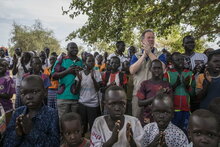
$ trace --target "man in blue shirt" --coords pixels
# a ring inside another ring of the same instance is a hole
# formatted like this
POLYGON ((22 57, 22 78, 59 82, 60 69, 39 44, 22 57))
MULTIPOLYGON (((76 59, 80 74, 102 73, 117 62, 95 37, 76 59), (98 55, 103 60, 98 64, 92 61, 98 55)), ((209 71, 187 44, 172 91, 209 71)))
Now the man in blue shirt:
POLYGON ((137 53, 136 54, 132 56, 132 58, 130 62, 130 72, 133 76, 134 80, 134 86, 132 102, 132 115, 136 117, 138 117, 140 112, 140 108, 138 106, 138 99, 136 96, 138 89, 139 91, 140 85, 144 80, 147 80, 151 78, 151 73, 149 69, 149 68, 151 61, 156 60, 159 55, 157 50, 154 46, 155 42, 155 36, 153 31, 148 29, 143 32, 141 36, 142 49, 141 52, 137 53))
POLYGON ((44 99, 46 96, 46 91, 44 88, 43 80, 39 76, 35 75, 31 75, 24 78, 21 84, 21 96, 22 100, 25 105, 16 109, 6 130, 6 134, 4 140, 4 147, 13 147, 17 146, 28 147, 34 146, 39 147, 59 147, 59 138, 60 140, 59 131, 59 120, 58 116, 57 111, 43 104, 44 99))

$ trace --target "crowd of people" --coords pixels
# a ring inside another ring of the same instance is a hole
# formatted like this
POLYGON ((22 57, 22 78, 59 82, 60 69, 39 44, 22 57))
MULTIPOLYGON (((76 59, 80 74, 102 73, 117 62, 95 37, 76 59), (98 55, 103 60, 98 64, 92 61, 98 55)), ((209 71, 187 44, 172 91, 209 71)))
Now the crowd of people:
POLYGON ((22 52, 22 48, 16 48, 12 58, 8 56, 3 48, 0 48, 0 104, 5 113, 14 111, 7 124, 7 129, 1 133, 1 140, 2 146, 9 147, 23 146, 26 147, 34 146, 41 147, 54 147, 58 146, 63 147, 133 147, 218 147, 220 144, 220 80, 220 49, 215 50, 210 48, 204 51, 204 53, 198 53, 194 51, 196 45, 193 36, 188 35, 183 38, 184 53, 176 52, 171 53, 164 48, 160 53, 155 46, 155 33, 151 30, 145 30, 141 36, 141 41, 142 47, 139 51, 135 46, 128 47, 128 55, 124 54, 126 46, 125 41, 116 41, 115 52, 108 55, 108 53, 101 54, 97 52, 93 54, 83 51, 79 58, 77 44, 73 42, 68 43, 67 48, 67 53, 63 53, 59 55, 55 52, 50 53, 50 49, 46 48, 42 51, 38 53, 34 51, 22 52), (13 104, 12 98, 15 93, 16 98, 13 104))

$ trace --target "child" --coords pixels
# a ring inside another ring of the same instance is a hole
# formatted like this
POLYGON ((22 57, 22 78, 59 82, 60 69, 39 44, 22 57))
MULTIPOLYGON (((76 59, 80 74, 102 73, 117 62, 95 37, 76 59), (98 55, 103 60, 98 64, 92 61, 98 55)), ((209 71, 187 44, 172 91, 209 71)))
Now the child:
POLYGON ((173 105, 172 96, 165 93, 159 93, 154 99, 152 103, 152 115, 155 122, 148 124, 144 127, 144 132, 145 132, 142 139, 142 146, 145 147, 155 147, 159 146, 164 147, 162 146, 173 147, 186 147, 188 144, 188 140, 186 136, 183 131, 173 124, 172 125, 171 120, 173 116, 173 105))
POLYGON ((106 71, 103 75, 102 77, 103 83, 104 86, 107 87, 111 85, 116 85, 122 87, 126 90, 127 79, 126 74, 123 73, 119 71, 120 64, 120 60, 119 57, 115 56, 112 56, 110 60, 111 72, 106 71))
POLYGON ((220 49, 217 49, 217 50, 210 52, 208 58, 208 65, 207 70, 205 74, 205 79, 203 82, 203 89, 198 93, 198 97, 201 101, 200 106, 200 108, 208 109, 207 108, 211 101, 217 97, 220 97, 220 77, 220 49))
POLYGON ((95 69, 100 71, 101 72, 105 71, 106 67, 106 65, 107 64, 103 63, 103 56, 101 55, 97 55, 96 58, 97 64, 95 64, 95 69))
POLYGON ((219 141, 219 135, 220 127, 218 123, 217 119, 213 113, 207 110, 203 109, 199 109, 199 110, 194 111, 190 117, 189 122, 189 136, 192 142, 187 146, 190 147, 218 147, 219 141))
POLYGON ((19 58, 16 57, 18 56, 14 56, 13 61, 13 66, 12 71, 13 75, 17 75, 15 76, 16 78, 16 95, 15 108, 19 108, 17 107, 21 106, 20 95, 20 84, 25 73, 28 73, 30 69, 30 65, 31 55, 29 52, 23 52, 21 57, 19 58))
POLYGON ((83 127, 81 123, 81 119, 79 115, 76 113, 72 112, 70 113, 66 113, 61 117, 60 121, 61 131, 64 141, 64 143, 60 146, 63 147, 89 147, 90 145, 90 141, 85 138, 82 137, 83 129, 83 127))
POLYGON ((122 71, 125 75, 126 74, 128 82, 127 85, 127 99, 126 114, 128 115, 132 115, 132 102, 131 104, 132 99, 134 86, 133 83, 133 75, 131 75, 129 70, 130 64, 130 62, 128 61, 124 61, 122 64, 122 71))
POLYGON ((11 99, 13 95, 15 92, 15 85, 12 78, 10 76, 6 75, 6 72, 8 68, 8 62, 4 59, 0 59, 0 103, 1 103, 3 107, 5 112, 10 110, 13 109, 13 105, 11 99))
POLYGON ((125 147, 129 146, 133 147, 140 146, 140 140, 142 137, 143 131, 140 123, 138 119, 134 117, 126 115, 124 115, 126 107, 126 94, 123 88, 115 85, 110 87, 106 90, 105 97, 105 104, 107 109, 109 113, 108 115, 101 116, 96 119, 93 125, 91 133, 91 147, 101 147, 99 146, 108 147, 125 147))
POLYGON ((178 52, 174 52, 171 57, 174 67, 174 69, 167 71, 164 75, 164 80, 169 82, 171 85, 174 92, 174 108, 175 112, 174 113, 174 117, 172 121, 175 125, 182 129, 185 133, 187 133, 188 119, 189 121, 190 111, 190 100, 195 94, 195 79, 193 75, 193 72, 186 69, 184 69, 184 59, 182 55, 178 52))
POLYGON ((150 70, 152 74, 152 78, 148 80, 143 81, 141 84, 140 88, 137 93, 139 107, 143 107, 141 109, 141 113, 139 117, 139 119, 141 122, 142 126, 144 126, 149 123, 153 121, 150 110, 150 106, 154 98, 158 92, 159 91, 163 89, 167 89, 171 94, 171 88, 170 83, 162 80, 163 74, 163 69, 161 61, 157 59, 156 59, 152 61, 149 67, 149 71, 150 70))
POLYGON ((89 124, 90 130, 91 130, 94 120, 101 114, 100 109, 100 100, 98 96, 98 92, 102 81, 100 72, 96 70, 93 69, 95 64, 95 60, 93 56, 94 55, 90 55, 86 57, 85 64, 85 68, 83 71, 79 72, 76 79, 75 79, 77 84, 76 85, 76 93, 78 93, 80 94, 79 103, 79 114, 81 115, 82 121, 84 128, 83 135, 87 132, 88 128, 88 122, 89 124))
POLYGON ((79 105, 78 103, 79 95, 74 94, 71 89, 75 84, 75 80, 77 71, 82 69, 83 65, 83 63, 81 59, 77 57, 78 51, 78 47, 76 43, 72 42, 69 42, 67 46, 68 55, 66 56, 62 56, 58 57, 58 59, 55 64, 52 71, 52 75, 54 79, 59 79, 59 85, 57 95, 57 105, 58 111, 60 118, 64 113, 73 112, 77 112, 78 110, 79 105))
POLYGON ((53 108, 56 109, 57 109, 57 100, 56 98, 58 86, 59 82, 58 84, 58 80, 54 80, 52 77, 51 72, 54 65, 56 61, 57 57, 52 55, 51 55, 49 59, 50 63, 51 66, 47 68, 44 70, 44 74, 48 75, 48 77, 49 77, 51 81, 51 85, 48 89, 48 99, 47 104, 48 106, 53 108))
MULTIPOLYGON (((31 75, 37 75, 41 77, 43 79, 44 83, 44 87, 46 90, 47 91, 49 86, 51 86, 51 83, 49 78, 46 74, 42 73, 42 63, 39 57, 38 56, 34 56, 32 58, 31 57, 30 66, 32 70, 28 73, 24 74, 23 78, 28 76, 31 75)), ((47 97, 45 97, 45 99, 44 103, 47 104, 47 97)))
POLYGON ((57 112, 53 109, 44 105, 43 106, 43 101, 46 96, 46 92, 43 81, 39 76, 35 75, 31 75, 24 78, 21 83, 21 96, 23 103, 24 101, 25 106, 20 107, 15 111, 7 128, 4 142, 4 146, 10 147, 21 146, 29 147, 33 146, 50 147, 48 146, 55 147, 59 147, 59 121, 57 112))

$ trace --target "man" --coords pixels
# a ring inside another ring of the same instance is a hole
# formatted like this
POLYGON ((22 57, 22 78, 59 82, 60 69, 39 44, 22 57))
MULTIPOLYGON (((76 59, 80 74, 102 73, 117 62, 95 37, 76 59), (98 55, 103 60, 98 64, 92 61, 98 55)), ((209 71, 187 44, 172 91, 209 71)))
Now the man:
POLYGON ((123 54, 125 50, 125 45, 124 41, 117 41, 116 44, 116 49, 115 53, 113 53, 108 56, 108 60, 109 60, 114 56, 120 57, 119 58, 121 63, 120 70, 122 68, 122 64, 124 61, 128 61, 129 59, 124 56, 126 55, 123 54))
POLYGON ((137 92, 140 87, 141 82, 142 82, 151 78, 151 73, 149 69, 150 64, 155 58, 156 60, 158 55, 159 55, 157 50, 154 46, 155 42, 155 36, 153 31, 149 29, 143 32, 141 36, 141 41, 142 47, 141 52, 137 53, 136 54, 132 56, 132 58, 130 62, 130 73, 133 74, 134 78, 134 86, 132 102, 132 115, 136 117, 138 117, 140 112, 140 108, 138 106, 138 99, 136 96, 137 92))
POLYGON ((79 70, 81 70, 83 65, 82 60, 77 56, 78 52, 78 47, 76 43, 72 42, 70 42, 69 44, 68 42, 67 48, 68 56, 62 56, 59 58, 58 59, 55 64, 52 71, 52 75, 54 79, 59 79, 59 85, 57 95, 57 104, 59 116, 60 118, 64 113, 73 112, 77 112, 79 104, 78 103, 79 95, 77 95, 73 94, 72 90, 74 86, 75 82, 76 74, 78 71, 79 70))
POLYGON ((207 62, 207 57, 206 55, 201 53, 197 53, 194 51, 195 47, 195 41, 194 37, 190 36, 190 35, 183 37, 183 44, 182 44, 185 50, 184 56, 185 60, 185 68, 192 70, 197 66, 195 65, 202 64, 206 64, 207 62))

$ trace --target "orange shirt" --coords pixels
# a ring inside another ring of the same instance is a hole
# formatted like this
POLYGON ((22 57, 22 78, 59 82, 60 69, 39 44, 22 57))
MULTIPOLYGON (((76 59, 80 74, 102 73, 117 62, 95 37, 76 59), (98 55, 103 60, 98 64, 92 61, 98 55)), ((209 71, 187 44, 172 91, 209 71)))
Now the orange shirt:
POLYGON ((106 69, 106 64, 104 63, 100 65, 96 64, 95 63, 95 67, 99 68, 99 71, 102 72, 106 69))
MULTIPOLYGON (((58 80, 53 80, 52 76, 50 79, 51 81, 51 87, 50 85, 49 89, 57 89, 59 84, 58 80)), ((51 73, 51 67, 49 67, 44 69, 44 74, 48 75, 49 77, 51 73)))
POLYGON ((199 74, 197 80, 196 84, 196 88, 202 89, 203 88, 203 84, 204 78, 205 80, 204 74, 199 74))

